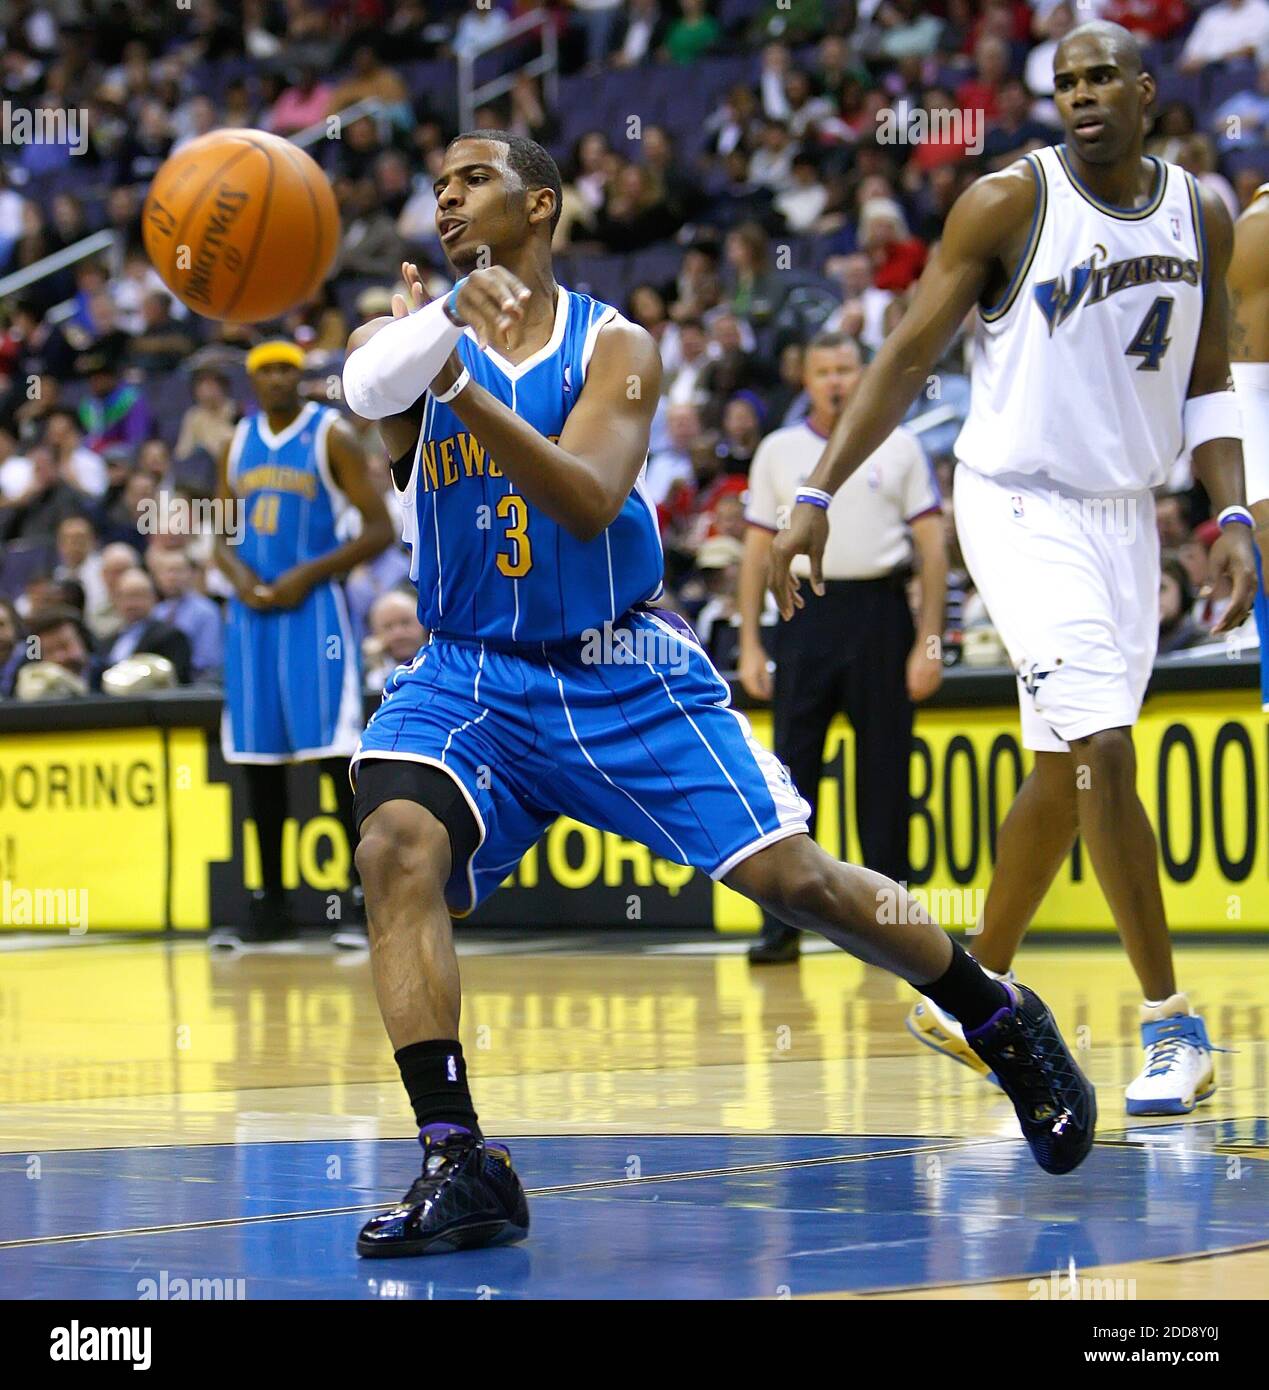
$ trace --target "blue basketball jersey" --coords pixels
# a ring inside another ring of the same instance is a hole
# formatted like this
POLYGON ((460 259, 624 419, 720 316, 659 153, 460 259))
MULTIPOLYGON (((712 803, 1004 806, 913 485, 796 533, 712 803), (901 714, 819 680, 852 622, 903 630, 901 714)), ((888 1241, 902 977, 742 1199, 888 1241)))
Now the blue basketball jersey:
POLYGON ((292 568, 334 550, 346 539, 345 523, 356 513, 335 482, 327 454, 328 432, 338 417, 336 410, 308 401, 288 426, 275 435, 262 411, 244 418, 235 430, 228 458, 229 487, 241 502, 243 526, 238 553, 243 562, 268 583, 292 568))
MULTIPOLYGON (((595 539, 581 542, 522 496, 452 410, 428 395, 413 471, 402 498, 405 538, 412 552, 411 575, 419 590, 418 618, 431 632, 514 644, 563 641, 616 620, 634 605, 660 593, 663 558, 655 509, 642 489, 642 474, 615 520, 595 539)), ((514 366, 492 349, 481 351, 473 331, 466 332, 456 349, 474 380, 544 435, 556 441, 582 388, 598 333, 618 316, 613 307, 561 287, 553 336, 541 350, 514 366)))

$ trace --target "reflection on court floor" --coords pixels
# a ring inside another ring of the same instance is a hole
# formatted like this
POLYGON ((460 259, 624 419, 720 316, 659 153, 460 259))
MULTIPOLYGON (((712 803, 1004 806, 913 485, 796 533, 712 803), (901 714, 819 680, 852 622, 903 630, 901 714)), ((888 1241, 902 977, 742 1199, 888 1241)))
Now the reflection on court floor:
POLYGON ((366 1214, 397 1199, 418 1171, 418 1149, 369 989, 366 964, 303 948, 213 963, 194 942, 13 950, 0 956, 0 1052, 15 1061, 0 1081, 0 1298, 786 1297, 914 1292, 1044 1298, 1249 1294, 1264 1285, 1269 1232, 1269 1106, 1261 1012, 1269 976, 1269 952, 1207 946, 1182 951, 1182 976, 1224 1046, 1217 1100, 1187 1120, 1130 1122, 1122 1114, 1121 1086, 1135 1064, 1132 980, 1119 952, 1092 947, 1032 949, 1025 973, 1050 999, 1099 1085, 1102 1121, 1097 1149, 1079 1173, 1055 1180, 1034 1167, 1000 1094, 908 1040, 901 1024, 909 995, 900 984, 834 953, 758 973, 733 954, 592 953, 556 939, 556 950, 466 955, 463 1038, 486 1131, 507 1139, 530 1196, 533 1228, 526 1245, 417 1260, 357 1261, 352 1242, 366 1214))

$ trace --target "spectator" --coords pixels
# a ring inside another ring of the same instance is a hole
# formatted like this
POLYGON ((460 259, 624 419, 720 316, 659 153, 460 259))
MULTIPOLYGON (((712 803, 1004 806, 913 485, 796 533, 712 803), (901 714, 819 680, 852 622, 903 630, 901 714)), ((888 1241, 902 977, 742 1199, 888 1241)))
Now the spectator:
POLYGON ((159 618, 155 612, 157 598, 154 582, 142 568, 131 568, 120 576, 115 587, 115 600, 122 623, 118 633, 104 653, 102 664, 104 670, 140 652, 151 653, 165 657, 173 663, 179 685, 189 685, 191 673, 191 655, 189 638, 175 627, 159 618))
POLYGON ((96 640, 100 642, 112 639, 122 626, 122 618, 116 603, 118 582, 123 575, 140 564, 140 555, 136 548, 126 543, 112 542, 103 547, 100 554, 99 574, 105 590, 105 602, 95 608, 86 602, 85 624, 96 640))
POLYGON ((404 246, 392 216, 381 204, 372 178, 341 179, 336 187, 344 230, 336 262, 336 277, 371 277, 384 274, 384 267, 399 266, 404 257, 404 246))
POLYGON ((271 108, 265 121, 266 128, 279 135, 287 136, 321 121, 332 111, 331 102, 334 90, 329 84, 319 80, 317 70, 309 65, 299 68, 294 75, 290 86, 285 89, 271 108))
POLYGON ((576 15, 576 22, 584 36, 587 68, 592 74, 599 71, 612 48, 619 23, 622 0, 569 0, 576 15))
POLYGON ((792 185, 775 196, 774 206, 784 219, 788 230, 795 234, 809 234, 817 228, 828 204, 829 196, 828 190, 820 180, 818 160, 811 153, 801 152, 792 161, 792 185))
POLYGON ((997 113, 986 134, 982 153, 990 170, 1002 169, 1031 150, 1061 141, 1060 132, 1029 115, 1030 97, 1023 82, 1017 77, 1006 77, 1001 83, 997 93, 997 113))
POLYGON ((59 581, 73 580, 82 585, 85 611, 97 611, 109 602, 109 598, 101 571, 102 559, 97 549, 97 535, 95 526, 89 517, 81 514, 69 516, 62 520, 56 531, 57 562, 52 576, 59 581))
POLYGON ((784 91, 786 114, 781 118, 796 139, 803 140, 814 135, 819 124, 835 114, 834 104, 828 97, 815 95, 810 76, 802 69, 794 69, 788 72, 784 80, 784 91))
POLYGON ((676 162, 674 145, 665 126, 649 124, 643 127, 642 157, 676 230, 697 208, 700 202, 697 185, 676 162))
POLYGON ((733 314, 745 318, 756 329, 773 318, 784 298, 785 290, 772 267, 769 239, 760 225, 751 222, 742 225, 728 234, 725 244, 725 255, 733 280, 728 306, 733 314))
POLYGON ((496 7, 487 8, 475 7, 464 12, 456 28, 451 46, 453 52, 457 57, 472 56, 482 48, 502 38, 510 23, 510 19, 505 11, 496 7))
POLYGON ((1210 636, 1195 621, 1191 612, 1194 606, 1194 594, 1186 569, 1175 552, 1165 552, 1161 560, 1160 610, 1158 654, 1162 655, 1204 644, 1210 636))
POLYGON ((672 367, 668 363, 662 384, 666 400, 671 404, 701 404, 705 395, 702 378, 709 361, 709 340, 702 322, 697 318, 682 319, 678 324, 676 359, 672 367))
POLYGON ((1197 130, 1195 115, 1191 107, 1183 101, 1173 101, 1165 104, 1158 112, 1153 129, 1145 144, 1146 153, 1175 163, 1185 143, 1197 130))
MULTIPOLYGON (((362 44, 355 49, 351 61, 352 75, 334 88, 330 95, 327 115, 333 115, 362 100, 376 99, 388 107, 388 119, 405 130, 414 121, 408 92, 400 76, 381 61, 372 44, 362 44)), ((500 15, 505 28, 506 16, 500 10, 482 11, 476 8, 464 16, 464 21, 477 14, 500 15)))
POLYGON ((84 433, 84 447, 99 455, 112 445, 137 446, 149 436, 152 422, 149 408, 144 395, 137 387, 120 381, 116 361, 107 352, 93 351, 80 360, 80 370, 89 376, 89 390, 81 402, 79 415, 84 433))
POLYGON ((219 607, 197 589, 197 576, 188 554, 183 548, 153 549, 147 554, 147 563, 159 600, 153 611, 154 618, 179 630, 188 640, 191 660, 190 677, 193 682, 219 681, 223 662, 223 641, 224 623, 219 607))
POLYGON ((709 136, 707 151, 711 156, 722 158, 737 150, 747 152, 755 144, 761 127, 762 113, 752 87, 745 83, 738 83, 729 89, 726 98, 707 118, 705 128, 709 136))
POLYGON ((696 567, 704 579, 708 598, 699 611, 693 624, 698 638, 718 668, 726 673, 734 672, 739 648, 739 614, 737 604, 737 582, 743 550, 741 541, 727 534, 708 537, 702 544, 696 558, 696 567))
POLYGON ((0 596, 0 699, 12 695, 13 681, 17 669, 27 657, 25 645, 26 631, 23 623, 14 605, 8 598, 0 596))
POLYGON ((701 423, 696 407, 690 403, 680 403, 669 406, 666 411, 667 441, 666 446, 652 454, 648 461, 644 487, 649 498, 658 509, 670 505, 676 491, 683 488, 691 490, 694 478, 691 451, 701 432, 701 423))
POLYGON ((924 267, 926 256, 925 244, 910 235, 904 214, 898 203, 890 199, 876 198, 865 203, 861 211, 859 226, 859 242, 871 262, 873 283, 877 288, 902 291, 915 282, 924 267))
POLYGON ((622 166, 609 190, 605 204, 595 217, 595 236, 606 250, 616 253, 635 251, 672 234, 679 224, 658 189, 651 173, 645 166, 629 163, 622 166))
POLYGON ((1179 70, 1184 73, 1196 72, 1209 65, 1237 58, 1254 58, 1269 48, 1269 0, 1219 0, 1201 13, 1186 42, 1178 61, 1179 70))
POLYGON ((825 274, 838 284, 844 296, 843 307, 826 322, 827 330, 851 333, 858 338, 868 351, 875 353, 884 341, 884 318, 886 310, 895 297, 892 290, 879 288, 873 283, 871 260, 867 254, 859 252, 850 255, 830 258, 825 267, 825 274), (859 318, 858 326, 853 321, 857 313, 859 318))
POLYGON ((379 596, 370 609, 369 618, 370 633, 363 645, 363 660, 366 673, 364 685, 368 693, 380 693, 395 668, 412 662, 427 639, 427 633, 418 619, 416 597, 412 591, 394 588, 379 596))
MULTIPOLYGON (((1265 150, 1269 145, 1269 56, 1260 63, 1256 90, 1240 90, 1228 98, 1213 115, 1210 128, 1215 132, 1220 153, 1243 148, 1265 150)), ((1253 183, 1259 183, 1259 171, 1253 171, 1253 183)), ((1269 157, 1265 157, 1265 167, 1269 169, 1269 157)))
POLYGON ((15 435, 8 427, 0 425, 0 506, 16 501, 29 489, 32 475, 31 460, 19 452, 15 435))
POLYGON ((615 66, 625 68, 639 66, 660 50, 665 42, 667 27, 661 13, 660 0, 629 0, 619 13, 625 11, 615 38, 616 51, 612 60, 615 66))
POLYGON ((173 314, 173 299, 165 289, 147 291, 141 303, 141 325, 130 346, 130 366, 143 373, 164 373, 174 370, 195 351, 196 341, 193 335, 173 314))
POLYGON ((722 36, 719 24, 707 11, 706 0, 679 0, 681 16, 671 24, 665 39, 665 52, 672 62, 688 66, 718 46, 722 36))
POLYGON ((787 127, 777 120, 767 119, 761 125, 756 147, 748 161, 747 176, 750 183, 776 192, 793 187, 792 164, 798 148, 787 127))
MULTIPOLYGON (((30 658, 32 662, 49 663, 67 672, 86 689, 96 684, 98 675, 93 662, 90 643, 74 610, 64 606, 42 608, 29 618, 27 625, 32 650, 38 654, 30 658)), ((21 675, 21 664, 15 675, 15 692, 21 675)))
POLYGON ((1177 163, 1195 178, 1197 182, 1218 196, 1225 205, 1232 220, 1236 220, 1241 210, 1234 190, 1227 179, 1217 171, 1215 153, 1211 140, 1207 135, 1196 134, 1183 141, 1177 155, 1177 163))
POLYGON ((1110 0, 1100 18, 1122 25, 1137 36, 1143 43, 1167 41, 1181 30, 1189 18, 1188 7, 1184 0, 1110 0))
POLYGON ((29 469, 24 488, 7 505, 0 509, 0 542, 10 543, 22 540, 51 540, 63 519, 81 512, 85 501, 85 494, 66 480, 66 470, 60 465, 52 449, 45 442, 30 450, 29 469))
POLYGON ((1061 40, 1075 27, 1073 5, 1064 0, 1044 12, 1037 13, 1036 30, 1044 38, 1027 56, 1023 74, 1027 88, 1038 96, 1052 98, 1054 91, 1053 65, 1057 47, 1061 40))
POLYGON ((985 35, 976 42, 974 53, 975 75, 956 90, 957 103, 964 110, 984 113, 988 122, 996 118, 999 87, 1009 73, 1010 51, 1007 41, 993 35, 985 35))

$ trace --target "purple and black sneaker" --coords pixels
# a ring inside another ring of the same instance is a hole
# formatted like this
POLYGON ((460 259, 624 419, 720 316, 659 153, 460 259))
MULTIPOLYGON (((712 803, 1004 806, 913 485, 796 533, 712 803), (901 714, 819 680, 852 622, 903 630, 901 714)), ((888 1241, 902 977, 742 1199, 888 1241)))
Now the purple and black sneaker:
POLYGON ((1030 989, 1021 985, 1004 983, 1015 997, 1013 1004, 1002 1008, 979 1028, 965 1031, 965 1038, 976 1054, 987 1064, 1014 1105, 1024 1135, 1038 1164, 1048 1173, 1063 1174, 1072 1171, 1086 1158, 1095 1140, 1096 1093, 1070 1053, 1046 1004, 1030 989))
POLYGON ((367 1221, 357 1238, 357 1254, 372 1258, 435 1254, 508 1243, 526 1237, 529 1226, 528 1202, 504 1145, 489 1143, 465 1128, 448 1124, 432 1124, 419 1132, 424 1154, 422 1171, 399 1205, 367 1221))

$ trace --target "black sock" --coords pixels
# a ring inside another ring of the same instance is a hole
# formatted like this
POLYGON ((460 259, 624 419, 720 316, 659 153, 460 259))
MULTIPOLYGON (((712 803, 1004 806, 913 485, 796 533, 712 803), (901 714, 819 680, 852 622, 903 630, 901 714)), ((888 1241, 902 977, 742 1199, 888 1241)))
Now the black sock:
POLYGON ((271 896, 280 896, 283 891, 282 858, 283 829, 287 813, 286 765, 244 765, 248 813, 256 826, 260 858, 262 889, 271 896))
POLYGON ((935 981, 919 987, 921 993, 954 1017, 968 1031, 983 1025, 996 1013, 1013 1002, 1013 997, 1006 987, 986 974, 982 967, 953 939, 951 962, 947 970, 935 981))
POLYGON ((451 1040, 428 1040, 407 1045, 396 1052, 395 1057, 419 1127, 441 1122, 463 1126, 479 1136, 481 1132, 468 1087, 466 1068, 460 1042, 451 1040))

